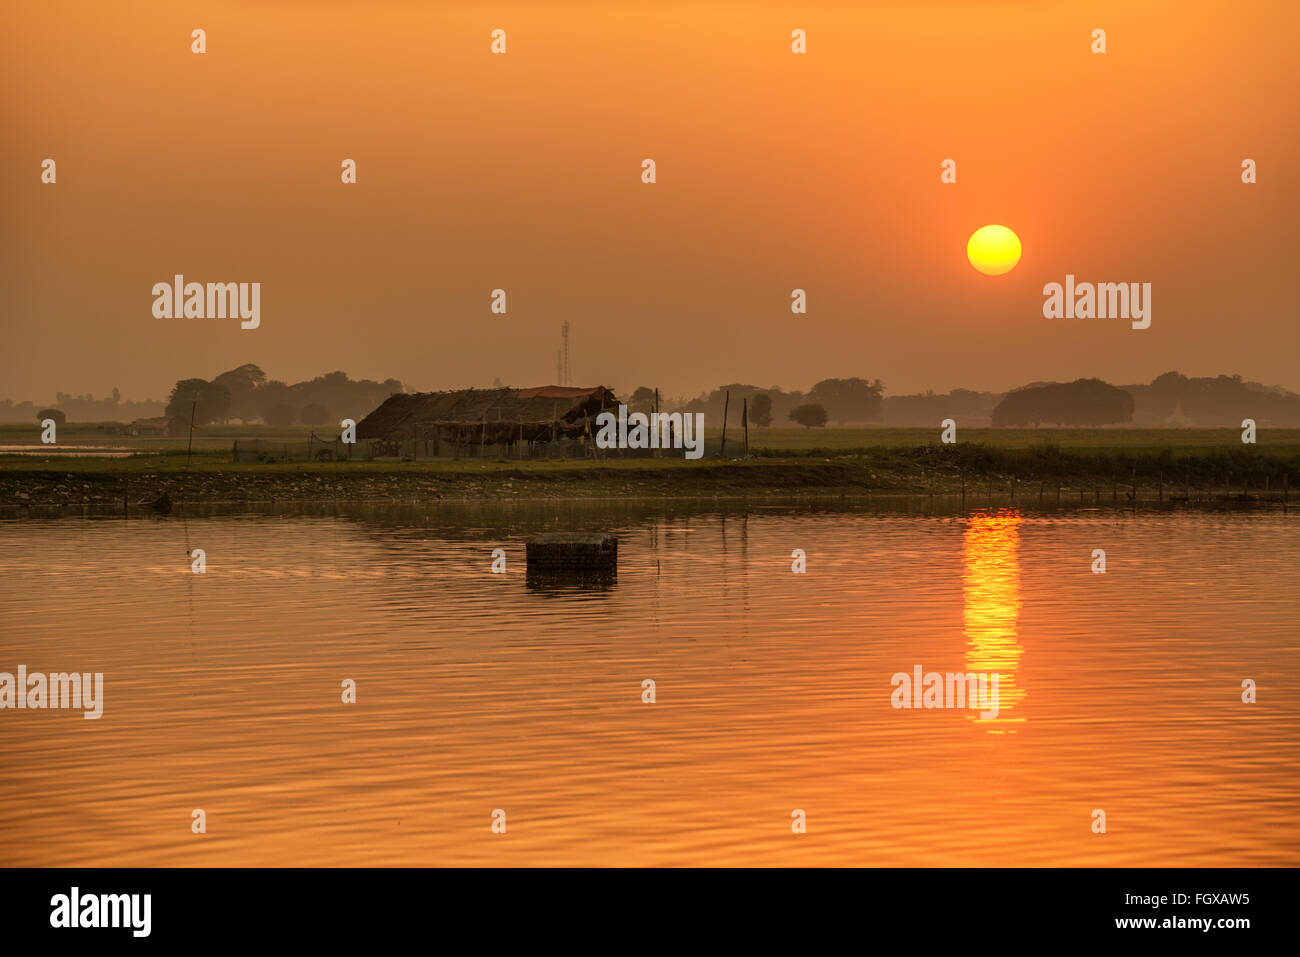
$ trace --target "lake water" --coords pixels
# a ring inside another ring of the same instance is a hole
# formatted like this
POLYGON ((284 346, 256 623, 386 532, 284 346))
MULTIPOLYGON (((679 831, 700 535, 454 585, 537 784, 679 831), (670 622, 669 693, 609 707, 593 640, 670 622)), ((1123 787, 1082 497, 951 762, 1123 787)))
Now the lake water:
POLYGON ((0 865, 423 865, 456 864, 1238 865, 1300 863, 1300 536, 1296 513, 961 510, 914 502, 903 509, 555 504, 205 512, 144 519, 81 516, 0 521, 0 672, 104 672, 103 717, 90 721, 74 710, 0 710, 0 865), (524 572, 524 539, 552 529, 612 530, 621 538, 617 582, 574 586, 529 583, 524 572), (892 675, 924 671, 999 673, 998 717, 960 709, 894 709, 892 675), (192 574, 188 548, 206 551, 207 574, 192 574), (492 574, 492 549, 505 549, 507 573, 492 574), (1258 701, 1242 703, 1242 679, 1256 681, 1258 701), (205 811, 207 834, 191 833, 193 809, 205 811), (1092 573, 1094 548, 1106 550, 1107 573, 1092 573), (341 702, 343 680, 356 681, 356 704, 341 702), (792 573, 793 550, 806 551, 806 574, 792 573), (492 833, 493 810, 505 811, 506 834, 492 833), (794 810, 806 813, 806 834, 791 832, 794 810), (1106 812, 1106 834, 1092 833, 1095 809, 1106 812), (655 703, 642 703, 644 679, 655 681, 655 703))

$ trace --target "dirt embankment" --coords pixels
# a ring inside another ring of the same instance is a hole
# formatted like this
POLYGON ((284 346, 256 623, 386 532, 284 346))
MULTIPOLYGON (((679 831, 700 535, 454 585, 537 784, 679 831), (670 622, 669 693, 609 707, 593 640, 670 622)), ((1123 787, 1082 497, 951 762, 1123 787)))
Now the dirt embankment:
POLYGON ((1092 452, 1043 454, 980 448, 947 451, 932 447, 838 456, 761 457, 730 461, 535 462, 467 461, 269 464, 197 462, 190 469, 166 458, 0 464, 0 509, 45 506, 131 506, 166 494, 171 501, 197 504, 375 502, 425 503, 441 499, 658 498, 795 496, 832 497, 880 494, 954 494, 1010 496, 1022 501, 1118 501, 1295 500, 1300 458, 1290 451, 1174 458, 1165 452, 1117 458, 1092 452))

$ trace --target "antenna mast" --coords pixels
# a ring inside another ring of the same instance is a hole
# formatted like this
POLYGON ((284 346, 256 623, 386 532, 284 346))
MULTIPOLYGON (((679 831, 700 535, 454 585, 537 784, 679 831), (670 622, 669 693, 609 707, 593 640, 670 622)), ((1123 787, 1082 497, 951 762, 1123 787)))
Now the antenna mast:
POLYGON ((567 387, 571 385, 570 376, 569 329, 569 323, 566 319, 562 324, 561 332, 562 336, 562 343, 560 385, 567 387))

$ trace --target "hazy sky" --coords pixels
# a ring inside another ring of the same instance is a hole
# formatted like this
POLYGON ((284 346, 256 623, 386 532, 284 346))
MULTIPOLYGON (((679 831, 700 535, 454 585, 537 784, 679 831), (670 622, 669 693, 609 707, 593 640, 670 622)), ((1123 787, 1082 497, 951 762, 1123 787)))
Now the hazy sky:
POLYGON ((162 397, 178 377, 211 376, 249 360, 288 382, 335 369, 423 389, 554 382, 560 321, 570 320, 576 384, 655 385, 675 395, 736 381, 803 389, 825 376, 881 377, 891 393, 958 386, 1002 390, 1034 379, 1144 381, 1174 368, 1188 375, 1234 373, 1300 390, 1300 313, 1292 279, 1296 272, 1300 5, 1292 2, 921 2, 824 4, 284 2, 43 2, 11 5, 0 46, 0 318, 0 398, 50 400, 57 390, 162 397), (1134 332, 1125 321, 1043 319, 1043 285, 1069 273, 1081 280, 1152 282, 1152 327, 1134 332), (261 327, 242 331, 237 320, 155 319, 151 286, 178 273, 195 282, 262 282, 261 327), (1011 226, 1025 246, 1020 266, 1002 278, 977 275, 964 256, 968 235, 987 222, 1011 226), (808 290, 808 315, 790 314, 793 288, 808 290), (508 315, 490 314, 490 291, 506 289, 508 315), (494 27, 507 30, 507 54, 488 52, 494 27), (340 183, 342 159, 357 160, 358 184, 340 183), (807 30, 807 55, 790 53, 793 28, 807 30), (1241 184, 1242 159, 1258 162, 1258 184, 1241 184), (1108 53, 1090 53, 1092 29, 1106 29, 1108 53), (958 183, 940 184, 943 159, 956 159, 958 183), (207 54, 191 53, 191 30, 207 30, 207 54), (41 161, 57 160, 57 184, 41 183, 41 161), (657 184, 641 183, 642 159, 657 161, 657 184))

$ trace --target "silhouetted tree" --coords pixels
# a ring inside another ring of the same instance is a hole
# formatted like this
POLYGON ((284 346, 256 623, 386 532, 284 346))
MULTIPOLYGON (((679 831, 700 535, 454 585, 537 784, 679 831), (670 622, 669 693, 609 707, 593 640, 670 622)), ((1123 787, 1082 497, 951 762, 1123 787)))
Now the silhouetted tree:
POLYGON ((43 421, 48 418, 54 421, 57 427, 61 427, 65 425, 67 420, 65 414, 61 411, 57 409, 45 409, 37 412, 36 417, 38 421, 43 421))
POLYGON ((882 417, 882 405, 883 383, 878 379, 873 382, 857 377, 843 379, 825 379, 814 385, 807 397, 811 402, 822 405, 836 422, 868 422, 879 421, 882 417))
POLYGON ((772 399, 767 393, 758 393, 749 401, 749 419, 753 424, 763 427, 770 426, 772 419, 772 399))
POLYGON ((196 426, 224 420, 228 415, 230 403, 230 394, 225 386, 199 378, 193 378, 178 381, 171 393, 165 412, 168 417, 183 417, 188 422, 195 403, 193 420, 196 426))
POLYGON ((654 405, 655 395, 653 388, 643 386, 635 389, 627 401, 628 412, 638 412, 647 413, 651 411, 654 405))
POLYGON ((245 421, 258 415, 258 401, 257 390, 267 382, 266 374, 257 365, 248 363, 218 375, 211 381, 226 387, 230 395, 230 405, 229 414, 245 421))
POLYGON ((809 403, 798 406, 789 412, 789 418, 807 428, 824 426, 828 420, 828 414, 825 408, 818 404, 809 403))
POLYGON ((1022 388, 1008 393, 993 411, 992 424, 997 427, 1049 424, 1072 426, 1098 426, 1132 421, 1134 397, 1128 392, 1097 379, 1080 379, 1070 383, 1050 383, 1022 388))

